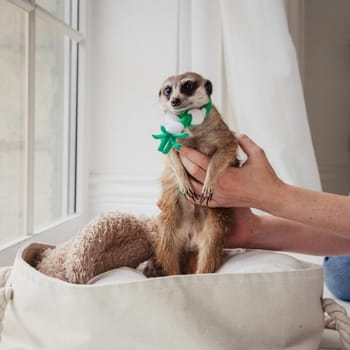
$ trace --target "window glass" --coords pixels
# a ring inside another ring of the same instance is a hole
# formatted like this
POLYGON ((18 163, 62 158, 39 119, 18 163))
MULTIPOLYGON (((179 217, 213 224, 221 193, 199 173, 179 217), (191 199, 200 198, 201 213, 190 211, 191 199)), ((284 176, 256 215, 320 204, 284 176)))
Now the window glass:
POLYGON ((36 27, 35 105, 35 150, 34 173, 34 227, 36 231, 45 226, 62 219, 75 211, 75 165, 76 107, 76 65, 77 55, 76 44, 67 37, 60 33, 51 29, 49 25, 37 18, 36 27))
POLYGON ((11 5, 1 1, 0 6, 0 74, 1 78, 0 89, 0 244, 14 239, 24 233, 25 173, 25 128, 26 104, 26 15, 11 5))
POLYGON ((73 28, 77 29, 77 12, 78 0, 36 0, 36 4, 42 7, 53 15, 67 24, 72 26, 73 28))
POLYGON ((0 249, 16 239, 23 239, 24 235, 42 232, 67 220, 71 220, 76 212, 77 118, 78 60, 78 44, 69 37, 75 36, 71 29, 78 28, 79 0, 50 0, 30 1, 35 8, 39 2, 52 16, 46 15, 40 7, 29 14, 20 6, 27 2, 0 1, 0 184, 0 249), (62 19, 66 21, 67 26, 61 24, 62 19))

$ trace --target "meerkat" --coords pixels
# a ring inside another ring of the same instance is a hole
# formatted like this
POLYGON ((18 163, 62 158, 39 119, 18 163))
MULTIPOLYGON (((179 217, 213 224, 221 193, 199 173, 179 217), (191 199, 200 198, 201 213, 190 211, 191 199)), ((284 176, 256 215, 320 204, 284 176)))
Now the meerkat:
POLYGON ((212 83, 197 73, 189 72, 184 74, 169 77, 164 82, 159 92, 159 100, 164 113, 170 114, 171 123, 176 126, 176 116, 186 111, 192 115, 192 123, 183 130, 179 128, 176 133, 183 132, 183 138, 175 139, 179 146, 170 150, 166 157, 166 164, 161 178, 162 190, 160 201, 161 205, 161 212, 158 218, 158 234, 155 238, 155 264, 167 275, 174 275, 184 273, 214 273, 222 263, 223 255, 223 240, 232 222, 232 213, 230 208, 210 208, 208 204, 212 198, 219 175, 229 166, 238 166, 237 148, 238 144, 236 137, 226 124, 215 106, 211 105, 212 83), (184 145, 189 146, 210 157, 209 164, 203 186, 202 193, 198 194, 191 187, 190 176, 185 169, 179 157, 177 149, 184 145), (198 111, 207 112, 207 116, 198 116, 198 111), (188 197, 192 198, 195 203, 189 202, 188 197))

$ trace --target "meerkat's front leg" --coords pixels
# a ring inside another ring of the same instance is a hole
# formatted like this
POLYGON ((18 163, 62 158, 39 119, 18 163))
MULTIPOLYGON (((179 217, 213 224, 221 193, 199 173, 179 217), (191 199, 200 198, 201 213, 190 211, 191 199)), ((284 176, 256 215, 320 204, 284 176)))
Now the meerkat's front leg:
POLYGON ((210 160, 208 167, 201 194, 199 199, 200 205, 206 200, 207 207, 210 200, 212 199, 215 187, 219 176, 226 168, 231 163, 233 158, 232 154, 226 151, 224 152, 216 151, 210 160))
POLYGON ((190 182, 188 175, 179 157, 179 155, 177 151, 173 150, 168 154, 168 159, 169 165, 175 177, 179 188, 178 188, 181 193, 182 194, 193 199, 193 200, 197 200, 198 199, 196 194, 192 188, 190 182))

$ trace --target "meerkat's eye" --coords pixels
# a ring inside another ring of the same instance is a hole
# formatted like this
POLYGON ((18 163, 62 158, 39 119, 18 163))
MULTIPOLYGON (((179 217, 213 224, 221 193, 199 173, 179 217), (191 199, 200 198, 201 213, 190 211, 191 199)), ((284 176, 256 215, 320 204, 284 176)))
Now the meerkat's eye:
POLYGON ((191 81, 189 81, 184 84, 184 88, 188 90, 192 90, 193 89, 193 85, 191 81))
POLYGON ((167 86, 166 88, 165 86, 164 93, 168 98, 171 94, 172 90, 172 88, 170 86, 167 86))
POLYGON ((183 83, 183 85, 181 87, 181 91, 184 95, 185 94, 189 96, 192 95, 198 86, 198 84, 194 81, 190 81, 190 80, 183 83))

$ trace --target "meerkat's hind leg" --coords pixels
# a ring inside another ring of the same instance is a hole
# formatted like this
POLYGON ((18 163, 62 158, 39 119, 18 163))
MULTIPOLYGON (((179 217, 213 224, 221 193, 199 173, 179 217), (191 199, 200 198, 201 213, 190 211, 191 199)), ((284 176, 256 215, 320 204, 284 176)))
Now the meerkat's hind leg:
POLYGON ((179 263, 179 252, 175 247, 173 244, 166 244, 166 242, 161 242, 161 244, 155 249, 157 260, 157 264, 160 264, 162 268, 166 275, 177 275, 181 273, 179 263))
POLYGON ((184 255, 182 259, 181 260, 181 269, 184 274, 192 274, 196 273, 198 262, 198 250, 196 249, 197 250, 192 250, 184 253, 184 255))
POLYGON ((167 221, 163 221, 159 226, 159 236, 155 243, 155 250, 156 264, 161 266, 166 275, 175 275, 180 274, 180 267, 179 263, 180 253, 180 243, 179 245, 176 229, 176 214, 174 213, 175 217, 171 220, 167 221))
POLYGON ((205 221, 204 225, 201 226, 200 238, 198 244, 198 263, 196 273, 212 273, 216 271, 221 265, 224 257, 223 252, 224 245, 223 240, 225 230, 220 223, 216 221, 212 215, 210 215, 205 221))
POLYGON ((165 276, 166 274, 162 268, 157 262, 155 258, 156 257, 153 257, 148 260, 147 260, 140 264, 137 268, 137 270, 141 272, 147 277, 158 277, 165 276))
POLYGON ((197 274, 206 273, 213 273, 221 266, 223 257, 223 253, 222 248, 218 248, 217 246, 209 246, 211 247, 207 247, 204 249, 200 249, 199 251, 197 268, 195 273, 197 274))

